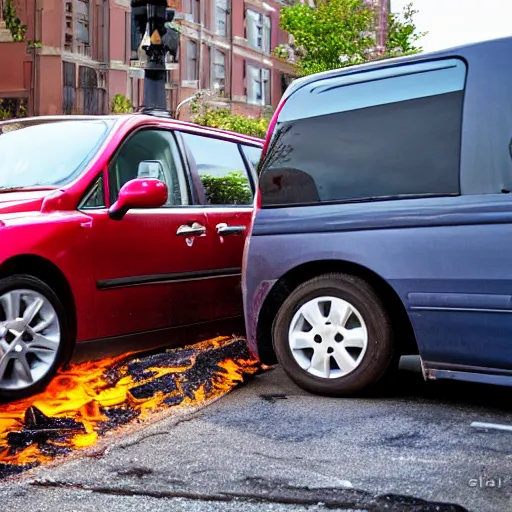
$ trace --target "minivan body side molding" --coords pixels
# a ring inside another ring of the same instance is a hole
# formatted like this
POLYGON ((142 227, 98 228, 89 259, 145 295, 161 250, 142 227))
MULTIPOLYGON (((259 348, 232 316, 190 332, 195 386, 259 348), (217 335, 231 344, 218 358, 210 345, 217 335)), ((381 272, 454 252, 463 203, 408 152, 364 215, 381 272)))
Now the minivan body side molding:
POLYGON ((488 194, 490 195, 427 198, 406 200, 378 201, 365 203, 321 204, 314 207, 307 206, 286 208, 286 213, 280 208, 266 208, 259 211, 251 236, 317 233, 387 229, 397 229, 421 227, 454 226, 480 224, 505 224, 512 223, 512 197, 507 194, 488 194))

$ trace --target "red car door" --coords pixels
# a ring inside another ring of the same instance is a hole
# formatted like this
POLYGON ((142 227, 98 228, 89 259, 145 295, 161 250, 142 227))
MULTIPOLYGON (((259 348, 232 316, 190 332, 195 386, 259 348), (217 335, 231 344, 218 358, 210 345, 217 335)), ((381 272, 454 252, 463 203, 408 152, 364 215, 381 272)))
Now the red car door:
POLYGON ((188 149, 194 170, 199 176, 203 187, 207 225, 211 233, 214 261, 220 276, 218 297, 213 306, 213 316, 218 319, 243 316, 241 284, 241 269, 244 245, 252 217, 254 192, 253 180, 250 179, 248 166, 237 143, 232 141, 195 134, 182 132, 181 136, 188 149))
POLYGON ((108 176, 110 203, 115 200, 121 187, 129 180, 141 177, 140 173, 152 168, 160 169, 155 177, 165 182, 169 190, 168 202, 162 208, 130 211, 120 220, 110 219, 106 207, 94 205, 94 193, 84 201, 82 209, 91 216, 91 237, 93 252, 93 278, 96 284, 94 300, 98 325, 95 330, 98 338, 145 332, 152 330, 187 325, 212 319, 212 298, 216 290, 214 280, 210 279, 217 269, 211 258, 214 241, 206 229, 207 219, 203 207, 192 205, 187 180, 172 132, 158 129, 142 129, 131 135, 115 154, 104 176, 108 176), (146 162, 162 164, 149 168, 146 162))

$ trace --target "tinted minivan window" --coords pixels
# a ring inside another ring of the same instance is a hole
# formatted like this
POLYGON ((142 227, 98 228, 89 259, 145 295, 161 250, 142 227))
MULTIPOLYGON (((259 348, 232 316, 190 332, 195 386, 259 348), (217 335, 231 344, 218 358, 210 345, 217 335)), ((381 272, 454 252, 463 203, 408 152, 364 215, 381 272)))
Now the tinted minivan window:
MULTIPOLYGON (((289 118, 279 124, 267 156, 263 162, 260 183, 263 206, 349 201, 378 198, 411 197, 429 195, 451 195, 459 193, 459 177, 464 75, 456 68, 458 83, 443 69, 444 76, 450 77, 449 87, 441 87, 440 82, 421 73, 412 78, 422 85, 417 94, 411 93, 411 87, 401 88, 400 82, 404 77, 347 85, 328 91, 332 95, 336 94, 338 105, 331 103, 330 113, 327 104, 320 104, 319 111, 322 115, 315 115, 310 105, 308 117, 289 118), (401 92, 404 101, 395 101, 401 92), (429 84, 438 88, 429 92, 429 84), (386 102, 386 93, 393 101, 386 102), (344 98, 347 106, 343 110, 344 98)), ((431 71, 427 75, 441 72, 431 71)))

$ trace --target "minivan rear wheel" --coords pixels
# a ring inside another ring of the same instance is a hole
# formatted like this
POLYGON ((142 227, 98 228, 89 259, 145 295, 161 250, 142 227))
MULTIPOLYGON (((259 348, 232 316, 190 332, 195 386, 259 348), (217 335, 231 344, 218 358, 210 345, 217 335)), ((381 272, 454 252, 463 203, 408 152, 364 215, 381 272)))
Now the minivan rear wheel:
POLYGON ((298 286, 283 303, 273 323, 273 342, 277 359, 291 379, 302 388, 313 393, 330 396, 348 396, 360 393, 376 385, 394 367, 395 355, 393 335, 389 317, 380 299, 372 287, 360 277, 339 273, 330 273, 312 279, 298 286))

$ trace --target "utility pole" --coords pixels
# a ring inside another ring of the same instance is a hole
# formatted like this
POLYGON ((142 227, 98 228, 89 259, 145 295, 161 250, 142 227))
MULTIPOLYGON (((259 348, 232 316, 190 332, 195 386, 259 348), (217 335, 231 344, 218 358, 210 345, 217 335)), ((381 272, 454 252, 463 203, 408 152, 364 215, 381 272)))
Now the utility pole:
POLYGON ((167 7, 167 0, 131 0, 131 6, 138 37, 138 47, 144 50, 147 56, 147 63, 145 67, 144 92, 144 105, 145 109, 166 110, 166 96, 165 91, 166 77, 165 54, 171 50, 167 44, 165 36, 168 30, 166 24, 174 20, 175 10, 167 7))

